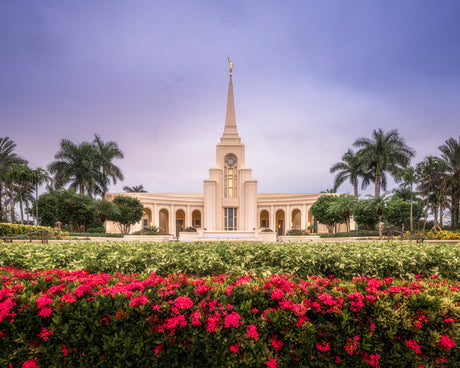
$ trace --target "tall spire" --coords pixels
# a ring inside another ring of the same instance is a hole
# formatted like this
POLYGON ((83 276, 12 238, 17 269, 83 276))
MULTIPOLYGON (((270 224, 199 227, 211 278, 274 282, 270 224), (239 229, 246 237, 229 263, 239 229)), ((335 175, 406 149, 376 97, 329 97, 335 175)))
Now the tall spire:
POLYGON ((223 134, 221 138, 221 143, 226 144, 237 144, 241 143, 241 139, 238 134, 236 122, 235 109, 233 90, 232 76, 233 64, 227 55, 230 68, 230 75, 228 92, 227 105, 225 125, 223 134))

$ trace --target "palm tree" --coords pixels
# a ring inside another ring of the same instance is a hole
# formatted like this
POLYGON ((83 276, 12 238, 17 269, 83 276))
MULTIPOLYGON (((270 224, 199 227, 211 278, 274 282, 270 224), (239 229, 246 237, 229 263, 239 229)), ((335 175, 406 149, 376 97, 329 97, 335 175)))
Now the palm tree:
POLYGON ((7 172, 13 165, 27 163, 27 161, 20 157, 14 152, 16 145, 9 137, 0 138, 0 221, 6 221, 6 214, 4 210, 2 198, 4 194, 4 186, 7 172))
POLYGON ((145 193, 147 192, 144 188, 142 184, 141 185, 133 186, 132 187, 126 186, 123 187, 123 190, 128 193, 145 193))
POLYGON ((31 175, 32 183, 35 187, 35 219, 37 225, 38 223, 38 187, 46 182, 49 182, 50 178, 48 174, 45 170, 40 167, 39 167, 32 171, 32 177, 31 175))
POLYGON ((364 189, 369 184, 370 180, 370 175, 363 171, 363 168, 359 158, 350 148, 342 157, 342 162, 335 163, 330 169, 330 173, 338 172, 334 180, 334 188, 336 189, 347 180, 353 185, 355 198, 358 197, 358 181, 360 177, 363 178, 362 189, 364 189))
POLYGON ((116 185, 117 179, 124 180, 124 177, 119 167, 112 163, 112 159, 121 159, 125 157, 119 148, 116 142, 112 141, 107 142, 103 142, 99 136, 95 134, 94 136, 95 138, 93 142, 95 146, 97 154, 97 158, 100 172, 101 172, 100 179, 100 185, 102 192, 102 200, 104 200, 107 192, 107 188, 111 181, 116 185))
POLYGON ((23 203, 25 203, 27 215, 29 214, 28 208, 29 200, 31 195, 32 181, 32 171, 27 165, 23 164, 24 165, 15 165, 12 167, 14 172, 13 179, 16 183, 17 187, 17 192, 19 199, 21 222, 22 225, 24 222, 24 214, 23 203))
POLYGON ((410 230, 412 233, 413 229, 413 186, 416 182, 417 184, 418 179, 415 168, 411 166, 410 166, 406 168, 397 176, 397 181, 402 180, 403 182, 403 187, 405 188, 409 188, 410 192, 410 230))
POLYGON ((60 144, 60 149, 55 155, 55 161, 48 165, 48 171, 56 176, 54 178, 57 186, 61 187, 70 182, 70 188, 79 189, 80 194, 86 194, 93 195, 102 191, 96 184, 101 181, 101 176, 98 165, 98 153, 94 145, 84 142, 77 145, 67 139, 63 139, 60 144))
POLYGON ((452 228, 458 227, 459 221, 459 213, 460 191, 460 136, 458 142, 454 138, 450 138, 444 142, 446 143, 439 147, 439 149, 442 153, 441 158, 446 162, 447 166, 446 174, 450 177, 451 201, 452 202, 451 209, 451 224, 452 228))
POLYGON ((433 156, 427 156, 424 160, 416 165, 416 173, 419 178, 419 182, 417 189, 425 198, 425 211, 424 230, 425 228, 429 209, 432 208, 435 220, 435 227, 437 227, 438 211, 439 207, 441 207, 441 214, 443 205, 446 201, 448 185, 448 176, 446 176, 447 164, 443 159, 433 156))
POLYGON ((374 130, 371 138, 360 137, 354 142, 354 146, 360 148, 357 154, 360 158, 364 171, 370 171, 375 179, 375 197, 380 196, 380 188, 386 189, 386 172, 390 173, 392 176, 396 176, 400 171, 409 164, 410 159, 414 157, 415 153, 412 149, 405 144, 403 139, 399 135, 398 130, 392 130, 386 134, 382 129, 374 130))

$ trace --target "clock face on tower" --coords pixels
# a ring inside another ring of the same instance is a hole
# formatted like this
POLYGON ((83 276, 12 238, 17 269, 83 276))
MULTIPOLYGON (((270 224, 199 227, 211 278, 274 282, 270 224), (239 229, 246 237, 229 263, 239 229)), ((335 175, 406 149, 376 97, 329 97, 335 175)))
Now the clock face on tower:
POLYGON ((229 154, 225 159, 225 163, 226 163, 228 167, 234 167, 236 165, 237 161, 236 157, 232 154, 229 154))

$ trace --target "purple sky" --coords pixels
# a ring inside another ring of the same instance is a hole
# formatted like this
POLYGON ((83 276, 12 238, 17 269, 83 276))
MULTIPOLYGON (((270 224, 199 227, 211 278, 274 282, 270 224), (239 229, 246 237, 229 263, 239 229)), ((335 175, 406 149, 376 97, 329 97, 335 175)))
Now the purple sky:
MULTIPOLYGON (((224 128, 228 77, 227 53, 234 62, 234 87, 238 129, 246 148, 246 166, 253 169, 253 177, 259 181, 259 192, 317 192, 332 187, 333 179, 329 169, 359 136, 369 137, 374 129, 398 129, 407 144, 417 152, 413 165, 428 155, 439 154, 437 147, 450 137, 458 138, 460 131, 460 3, 456 0, 430 1, 419 0, 405 1, 182 1, 31 1, 0 1, 0 137, 9 136, 17 145, 17 152, 29 161, 31 167, 45 167, 52 161, 62 139, 67 138, 76 143, 92 140, 94 132, 104 139, 116 141, 126 156, 118 162, 126 177, 124 182, 111 187, 111 191, 121 191, 122 186, 142 184, 150 192, 202 192, 203 180, 208 178, 208 169, 215 166, 215 149, 224 128)), ((343 185, 338 191, 351 192, 351 185, 343 185)))

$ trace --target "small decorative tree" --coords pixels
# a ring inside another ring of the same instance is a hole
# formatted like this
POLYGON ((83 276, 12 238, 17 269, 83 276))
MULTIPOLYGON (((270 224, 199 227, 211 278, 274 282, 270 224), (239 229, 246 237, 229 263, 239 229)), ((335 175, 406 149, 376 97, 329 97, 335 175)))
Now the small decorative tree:
POLYGON ((125 196, 117 196, 112 201, 115 206, 115 210, 111 213, 106 216, 108 220, 116 222, 122 234, 128 234, 131 226, 138 222, 142 219, 143 213, 143 206, 141 202, 136 198, 129 197, 125 196))

